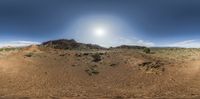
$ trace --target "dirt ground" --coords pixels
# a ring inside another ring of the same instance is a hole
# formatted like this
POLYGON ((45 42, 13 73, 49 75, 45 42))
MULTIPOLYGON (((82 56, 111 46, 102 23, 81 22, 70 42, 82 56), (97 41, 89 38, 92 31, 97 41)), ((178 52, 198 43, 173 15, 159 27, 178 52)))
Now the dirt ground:
POLYGON ((152 49, 153 53, 149 54, 142 52, 142 50, 130 49, 116 49, 108 50, 88 51, 66 50, 60 50, 35 46, 29 47, 18 50, 6 51, 0 51, 0 99, 12 98, 30 99, 28 98, 61 99, 69 99, 73 98, 97 99, 111 98, 118 99, 129 98, 144 99, 142 98, 153 99, 157 98, 160 99, 177 99, 183 98, 194 99, 200 99, 200 50, 196 49, 152 49))

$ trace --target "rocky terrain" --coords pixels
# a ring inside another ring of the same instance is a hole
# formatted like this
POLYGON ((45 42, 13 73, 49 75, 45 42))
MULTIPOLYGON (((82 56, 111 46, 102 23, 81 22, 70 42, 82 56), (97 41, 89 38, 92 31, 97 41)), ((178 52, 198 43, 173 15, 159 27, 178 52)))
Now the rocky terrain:
POLYGON ((74 49, 79 50, 84 50, 99 49, 106 49, 102 47, 97 45, 91 44, 85 44, 74 41, 76 40, 71 39, 71 40, 64 39, 60 39, 58 40, 49 41, 42 43, 41 47, 42 46, 49 47, 57 49, 63 49, 67 50, 65 49, 72 50, 76 50, 74 49))
POLYGON ((111 98, 115 99, 132 98, 141 99, 145 98, 150 99, 169 99, 167 98, 178 99, 182 98, 191 99, 200 99, 200 49, 170 48, 150 48, 151 53, 146 53, 142 51, 146 48, 144 47, 130 47, 125 46, 108 49, 95 45, 79 43, 73 40, 63 40, 48 41, 40 45, 34 45, 23 48, 11 48, 1 49, 0 54, 0 99, 14 98, 27 99, 31 98, 56 99, 72 99, 70 98, 78 99, 87 98, 94 99, 98 99, 111 98))

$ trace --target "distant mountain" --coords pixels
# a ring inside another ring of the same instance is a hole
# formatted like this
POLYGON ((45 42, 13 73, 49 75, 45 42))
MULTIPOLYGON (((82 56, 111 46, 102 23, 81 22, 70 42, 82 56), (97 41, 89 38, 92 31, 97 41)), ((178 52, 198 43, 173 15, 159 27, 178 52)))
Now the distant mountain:
POLYGON ((122 46, 113 47, 115 48, 128 49, 143 49, 147 47, 142 46, 130 45, 120 45, 122 46))
POLYGON ((88 44, 80 43, 76 41, 73 39, 67 40, 69 39, 59 39, 57 40, 52 40, 45 42, 44 42, 40 45, 47 47, 49 47, 57 49, 75 49, 79 50, 94 49, 105 49, 105 48, 98 45, 92 44, 88 44))

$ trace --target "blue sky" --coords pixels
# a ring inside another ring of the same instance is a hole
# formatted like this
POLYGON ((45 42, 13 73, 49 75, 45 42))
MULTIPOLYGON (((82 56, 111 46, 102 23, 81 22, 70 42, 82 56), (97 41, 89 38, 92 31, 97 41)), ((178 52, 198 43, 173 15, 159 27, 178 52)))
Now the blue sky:
POLYGON ((115 46, 123 44, 134 45, 157 46, 163 46, 194 47, 200 47, 200 1, 196 0, 127 0, 50 0, 4 0, 0 0, 0 46, 16 42, 24 43, 25 41, 34 43, 49 40, 63 38, 70 39, 72 38, 78 41, 86 43, 93 43, 108 47, 109 46, 115 46), (104 29, 106 35, 99 37, 94 36, 93 33, 95 29, 100 28, 104 29))

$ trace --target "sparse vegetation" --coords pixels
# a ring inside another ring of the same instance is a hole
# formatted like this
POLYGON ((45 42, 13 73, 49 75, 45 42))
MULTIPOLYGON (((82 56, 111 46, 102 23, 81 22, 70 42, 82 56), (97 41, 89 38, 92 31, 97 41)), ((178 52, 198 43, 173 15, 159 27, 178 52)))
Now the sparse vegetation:
POLYGON ((99 74, 99 71, 98 71, 96 66, 91 66, 89 67, 85 70, 86 74, 87 72, 89 76, 90 74, 90 76, 99 74))
POLYGON ((76 53, 75 56, 77 57, 81 57, 82 56, 81 53, 76 53))
POLYGON ((96 54, 92 55, 93 59, 94 62, 98 62, 101 61, 101 55, 98 53, 94 53, 96 54))
POLYGON ((114 63, 113 63, 109 65, 112 67, 114 67, 118 65, 114 63))
POLYGON ((73 64, 72 67, 75 67, 77 65, 73 64))
POLYGON ((144 62, 138 65, 143 68, 147 71, 152 70, 159 70, 164 71, 164 67, 163 66, 164 64, 159 61, 154 61, 156 62, 147 61, 149 62, 144 62))
POLYGON ((61 54, 58 56, 65 56, 65 54, 61 54))
POLYGON ((30 52, 30 53, 25 54, 26 57, 32 57, 33 55, 34 54, 30 52))
POLYGON ((86 56, 90 54, 89 53, 85 53, 82 55, 86 56))
POLYGON ((151 51, 150 48, 144 48, 143 52, 147 53, 148 55, 151 51))
MULTIPOLYGON (((98 96, 116 99, 131 98, 137 98, 150 97, 156 95, 156 97, 165 95, 167 96, 166 91, 173 89, 173 94, 169 93, 169 95, 185 95, 188 90, 196 94, 200 93, 198 86, 200 81, 199 77, 200 77, 199 69, 200 49, 159 48, 151 48, 147 52, 143 49, 127 48, 115 48, 107 50, 70 50, 47 48, 48 47, 28 46, 30 47, 25 47, 21 50, 16 50, 8 52, 4 51, 0 52, 0 67, 2 70, 0 73, 0 80, 4 82, 0 85, 4 93, 4 88, 9 89, 7 93, 9 94, 16 93, 22 89, 26 89, 26 93, 35 95, 38 91, 43 93, 46 95, 52 95, 45 91, 46 89, 51 88, 49 91, 55 92, 55 95, 59 97, 61 91, 66 94, 70 99, 70 96, 84 98, 98 98, 98 96), (148 86, 154 90, 153 94, 150 90, 145 90, 148 86), (34 92, 30 87, 29 89, 30 83, 33 88, 37 87, 34 92), (41 86, 47 83, 47 86, 41 86), (198 88, 191 89, 196 86, 198 88), (193 77, 196 79, 189 79, 193 77), (154 54, 151 52, 157 52, 154 54), (106 94, 111 93, 113 94, 106 94)), ((61 96, 65 97, 64 94, 61 96)))
POLYGON ((0 51, 8 51, 19 50, 21 48, 0 48, 0 51))

